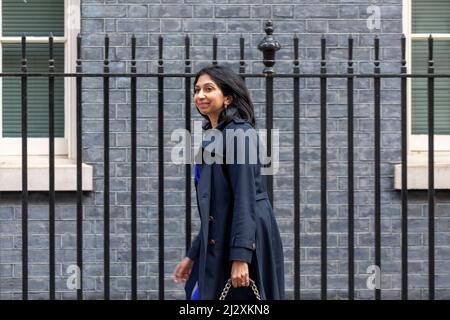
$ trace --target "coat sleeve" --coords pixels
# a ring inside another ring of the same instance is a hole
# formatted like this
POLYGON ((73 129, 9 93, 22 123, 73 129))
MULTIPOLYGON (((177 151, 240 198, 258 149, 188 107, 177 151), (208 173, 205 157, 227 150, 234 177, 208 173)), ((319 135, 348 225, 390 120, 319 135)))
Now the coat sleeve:
POLYGON ((190 248, 187 252, 186 256, 190 258, 191 260, 195 261, 198 259, 200 248, 200 241, 202 229, 201 231, 201 228, 198 234, 193 241, 190 248))
MULTIPOLYGON (((193 241, 191 245, 191 248, 187 251, 186 256, 190 258, 191 260, 196 261, 198 258, 200 250, 200 241, 202 232, 202 228, 200 225, 200 229, 199 232, 193 241)), ((195 186, 197 191, 197 186, 199 178, 200 178, 199 173, 199 168, 197 163, 194 167, 195 186)), ((198 195, 197 198, 197 207, 199 207, 198 199, 198 195)))
MULTIPOLYGON (((250 162, 248 156, 252 149, 251 145, 257 143, 257 140, 250 138, 249 143, 245 143, 245 148, 241 145, 245 150, 245 163, 239 162, 237 150, 239 146, 239 142, 235 140, 235 143, 231 146, 234 150, 234 156, 227 159, 226 163, 226 167, 233 194, 234 202, 231 228, 230 247, 230 252, 229 261, 237 260, 251 263, 253 252, 255 249, 256 225, 255 219, 256 217, 256 198, 255 177, 258 163, 250 162), (232 158, 233 162, 229 163, 232 158)), ((227 148, 230 148, 229 141, 229 137, 227 137, 227 148)), ((246 126, 243 131, 248 129, 246 126)), ((239 125, 237 129, 242 128, 239 125)))

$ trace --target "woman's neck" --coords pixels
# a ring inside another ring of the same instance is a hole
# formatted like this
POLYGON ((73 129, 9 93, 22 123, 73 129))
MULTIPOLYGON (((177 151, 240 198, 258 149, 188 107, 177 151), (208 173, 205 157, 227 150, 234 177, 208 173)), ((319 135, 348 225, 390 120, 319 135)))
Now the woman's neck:
POLYGON ((210 117, 211 128, 216 128, 218 124, 218 117, 210 117))

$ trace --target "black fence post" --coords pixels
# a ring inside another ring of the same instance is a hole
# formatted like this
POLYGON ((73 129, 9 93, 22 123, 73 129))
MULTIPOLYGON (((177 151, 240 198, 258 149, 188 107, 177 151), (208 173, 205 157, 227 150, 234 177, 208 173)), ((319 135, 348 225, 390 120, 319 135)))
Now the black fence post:
MULTIPOLYGON (((185 241, 185 247, 186 253, 191 246, 191 222, 192 218, 191 201, 191 152, 189 147, 191 143, 187 143, 184 150, 188 150, 189 154, 184 155, 188 161, 185 165, 185 210, 185 232, 186 236, 185 241)), ((185 128, 187 132, 191 132, 191 77, 186 75, 185 80, 185 128)), ((189 75, 192 71, 191 69, 190 52, 190 39, 188 35, 186 35, 185 40, 185 73, 189 75)))
MULTIPOLYGON (((245 73, 245 49, 244 51, 245 45, 245 40, 242 34, 241 35, 239 40, 240 46, 240 62, 239 73, 241 74, 245 73)), ((241 75, 242 78, 245 82, 245 77, 241 75)))
POLYGON ((136 38, 133 33, 131 40, 131 96, 131 252, 131 273, 132 277, 131 282, 131 300, 137 300, 137 225, 137 96, 136 59, 135 61, 136 53, 136 38))
MULTIPOLYGON (((374 51, 375 55, 374 64, 374 112, 375 156, 375 208, 375 265, 381 272, 381 197, 380 174, 381 170, 380 161, 380 117, 381 113, 380 98, 380 79, 379 42, 379 38, 376 34, 374 41, 374 51)), ((375 300, 381 300, 381 289, 376 287, 375 290, 375 300)), ((382 274, 378 275, 381 277, 382 274)))
POLYGON ((294 116, 293 122, 294 130, 294 178, 293 182, 294 186, 294 300, 300 300, 300 222, 300 145, 300 79, 298 76, 300 72, 299 61, 299 39, 297 34, 294 35, 294 61, 293 74, 297 76, 293 78, 294 100, 293 112, 294 116))
POLYGON ((402 300, 408 300, 408 203, 407 174, 407 98, 407 80, 406 76, 407 72, 406 61, 406 38, 404 33, 401 38, 401 76, 402 74, 401 83, 401 129, 402 171, 401 208, 402 206, 401 213, 402 225, 401 229, 402 245, 402 288, 401 290, 402 300))
POLYGON ((435 238, 434 236, 435 228, 434 224, 435 216, 434 208, 435 204, 434 169, 434 71, 433 48, 433 37, 430 35, 428 39, 428 105, 428 198, 429 220, 429 235, 428 239, 429 243, 429 299, 434 301, 435 297, 435 238))
POLYGON ((348 126, 348 300, 354 300, 354 280, 355 276, 354 271, 354 79, 353 75, 354 71, 353 66, 353 37, 350 35, 348 39, 348 63, 347 74, 348 72, 347 84, 348 126))
POLYGON ((163 38, 161 34, 159 37, 158 79, 158 218, 159 224, 158 228, 159 238, 159 299, 164 301, 164 87, 163 44, 163 38))
POLYGON ((28 155, 28 146, 27 142, 28 134, 28 126, 27 119, 28 115, 27 98, 27 84, 28 76, 26 52, 26 37, 23 33, 21 40, 21 52, 22 56, 21 63, 21 70, 22 74, 21 79, 21 117, 22 151, 22 296, 23 300, 28 300, 28 163, 27 159, 28 155))
POLYGON ((54 92, 54 76, 51 74, 54 73, 53 44, 53 35, 50 33, 49 40, 49 75, 48 82, 49 90, 48 94, 49 100, 49 121, 48 125, 49 131, 49 294, 50 300, 55 300, 55 175, 54 158, 55 154, 54 143, 54 92))
MULTIPOLYGON (((271 134, 273 126, 273 79, 275 59, 276 51, 280 50, 281 46, 278 41, 274 40, 272 35, 274 30, 272 21, 268 20, 266 23, 265 29, 266 35, 262 41, 258 44, 258 49, 263 52, 263 62, 265 66, 263 72, 266 77, 266 118, 267 140, 267 149, 268 157, 273 157, 272 152, 271 134)), ((270 201, 273 205, 273 175, 271 174, 267 176, 267 189, 270 201)), ((271 163, 272 167, 275 164, 271 163)))
POLYGON ((105 300, 110 300, 110 220, 110 197, 109 156, 110 147, 109 140, 109 66, 109 36, 105 35, 104 68, 103 82, 104 96, 104 106, 103 110, 104 116, 104 292, 105 300))
POLYGON ((213 39, 213 59, 212 63, 213 65, 217 65, 218 64, 217 57, 218 40, 217 36, 214 32, 213 39))
POLYGON ((77 265, 80 273, 77 291, 77 300, 83 300, 83 224, 83 210, 82 187, 83 183, 82 174, 82 127, 82 77, 81 73, 82 71, 81 48, 81 37, 79 33, 77 36, 77 50, 76 71, 77 75, 76 80, 76 101, 77 141, 77 153, 76 157, 77 175, 77 241, 76 247, 77 253, 77 265))
POLYGON ((321 150, 320 154, 321 160, 321 172, 320 176, 321 194, 321 300, 327 300, 327 79, 326 75, 327 71, 326 66, 326 40, 325 35, 322 35, 321 41, 321 45, 320 90, 320 146, 321 150))

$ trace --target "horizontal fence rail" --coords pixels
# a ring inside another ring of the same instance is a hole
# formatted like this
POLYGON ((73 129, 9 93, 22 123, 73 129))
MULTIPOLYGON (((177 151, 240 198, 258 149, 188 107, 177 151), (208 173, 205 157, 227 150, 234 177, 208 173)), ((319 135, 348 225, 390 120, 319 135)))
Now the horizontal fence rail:
MULTIPOLYGON (((374 264, 381 268, 381 147, 380 143, 381 131, 381 80, 385 78, 395 78, 401 81, 401 200, 401 299, 408 299, 408 235, 407 100, 407 78, 427 78, 428 98, 428 222, 428 279, 429 299, 435 299, 435 243, 434 128, 434 81, 438 78, 450 78, 450 74, 438 74, 434 72, 433 53, 433 37, 428 38, 428 69, 426 73, 409 74, 406 65, 406 39, 404 35, 400 38, 401 58, 398 73, 381 73, 380 48, 380 38, 374 37, 374 49, 373 73, 354 73, 353 37, 348 38, 347 73, 327 73, 327 45, 325 35, 320 40, 320 73, 300 73, 301 63, 299 59, 299 39, 296 34, 293 38, 294 57, 292 74, 280 74, 275 72, 275 53, 281 46, 273 37, 273 24, 268 22, 265 29, 266 35, 258 47, 262 51, 265 70, 261 73, 245 73, 244 38, 239 39, 240 48, 239 73, 242 78, 265 78, 266 129, 273 129, 274 78, 292 78, 293 104, 293 149, 294 153, 293 180, 294 201, 293 205, 294 263, 293 296, 295 300, 300 299, 300 245, 300 227, 302 218, 300 208, 300 116, 301 98, 300 79, 315 78, 320 79, 320 186, 321 278, 320 295, 323 300, 327 299, 327 262, 327 220, 328 216, 327 181, 327 80, 335 78, 346 79, 348 151, 347 159, 348 207, 348 244, 348 299, 355 300, 355 246, 354 103, 354 79, 367 77, 373 81, 374 105, 374 213, 374 264)), ((84 73, 81 56, 81 35, 77 37, 76 73, 56 73, 53 52, 53 36, 49 35, 49 69, 47 73, 28 72, 26 48, 27 38, 22 35, 21 72, 0 73, 1 78, 17 77, 21 79, 22 182, 22 299, 28 299, 28 207, 29 203, 27 149, 28 125, 27 121, 28 107, 27 80, 32 77, 48 78, 49 157, 49 299, 55 299, 55 145, 55 77, 76 77, 77 184, 76 200, 76 258, 81 280, 77 293, 77 299, 83 299, 83 213, 82 166, 83 134, 82 116, 82 92, 83 78, 99 77, 103 79, 103 124, 104 178, 103 182, 104 232, 104 299, 110 299, 110 225, 109 112, 110 98, 109 79, 117 77, 130 77, 131 109, 131 296, 133 300, 138 298, 137 192, 137 83, 140 78, 157 78, 158 182, 158 249, 159 299, 165 299, 164 276, 164 250, 165 246, 164 227, 165 212, 164 201, 164 107, 165 97, 164 80, 168 78, 183 78, 185 87, 185 129, 191 131, 191 88, 193 76, 190 55, 190 36, 185 36, 185 71, 178 73, 165 73, 163 53, 163 36, 158 37, 158 73, 139 73, 136 63, 136 39, 133 34, 131 45, 131 69, 129 73, 110 73, 109 36, 105 35, 103 73, 84 73)), ((185 250, 191 246, 191 164, 185 164, 185 250)), ((217 65, 217 38, 214 34, 212 63, 217 65)), ((268 194, 273 203, 273 179, 268 176, 268 194)), ((375 299, 381 299, 381 288, 375 288, 375 299)), ((270 133, 267 150, 271 150, 270 133)))

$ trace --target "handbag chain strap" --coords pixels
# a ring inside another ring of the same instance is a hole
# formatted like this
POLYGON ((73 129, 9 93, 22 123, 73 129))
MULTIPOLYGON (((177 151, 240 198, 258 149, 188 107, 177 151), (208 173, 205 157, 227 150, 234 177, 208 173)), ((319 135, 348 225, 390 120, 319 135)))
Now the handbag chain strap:
MULTIPOLYGON (((231 279, 228 279, 227 283, 226 283, 224 288, 219 299, 220 300, 225 300, 225 299, 229 292, 232 286, 232 282, 231 279)), ((257 300, 261 300, 259 292, 255 282, 251 279, 249 279, 250 286, 257 300)))

